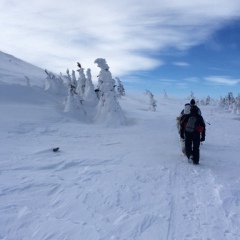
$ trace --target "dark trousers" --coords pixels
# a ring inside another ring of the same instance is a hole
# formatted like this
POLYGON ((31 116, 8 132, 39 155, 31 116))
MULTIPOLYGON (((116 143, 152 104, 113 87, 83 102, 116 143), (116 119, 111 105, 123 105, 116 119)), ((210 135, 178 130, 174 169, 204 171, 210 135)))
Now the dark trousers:
POLYGON ((200 133, 198 132, 191 133, 185 132, 185 140, 186 154, 188 158, 192 155, 193 157, 193 163, 199 163, 199 156, 200 138, 200 133))

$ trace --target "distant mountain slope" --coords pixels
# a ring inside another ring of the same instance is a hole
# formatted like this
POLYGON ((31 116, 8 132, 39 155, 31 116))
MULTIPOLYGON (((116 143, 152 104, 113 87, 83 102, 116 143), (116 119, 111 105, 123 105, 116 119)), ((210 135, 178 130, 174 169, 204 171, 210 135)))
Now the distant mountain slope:
POLYGON ((26 85, 27 78, 29 78, 31 86, 32 85, 43 86, 44 82, 46 78, 46 75, 43 69, 40 68, 29 63, 23 61, 13 56, 0 51, 0 83, 3 82, 5 83, 26 85))

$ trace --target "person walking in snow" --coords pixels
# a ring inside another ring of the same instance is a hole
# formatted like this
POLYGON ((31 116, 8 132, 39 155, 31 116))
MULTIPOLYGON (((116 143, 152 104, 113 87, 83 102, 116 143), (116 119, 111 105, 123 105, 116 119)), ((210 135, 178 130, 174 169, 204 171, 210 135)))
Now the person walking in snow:
MULTIPOLYGON (((190 111, 191 107, 189 103, 186 103, 183 110, 182 110, 180 114, 177 118, 177 128, 180 135, 180 128, 181 130, 180 125, 181 119, 186 115, 190 114, 190 111)), ((186 155, 185 140, 186 139, 182 139, 180 136, 180 142, 183 154, 186 155)))
POLYGON ((205 123, 202 116, 199 113, 197 106, 192 106, 191 109, 190 114, 186 115, 184 115, 181 121, 180 126, 180 135, 181 139, 185 139, 186 156, 187 156, 189 162, 193 161, 193 164, 199 164, 200 150, 199 151, 200 143, 201 142, 205 141, 205 123))

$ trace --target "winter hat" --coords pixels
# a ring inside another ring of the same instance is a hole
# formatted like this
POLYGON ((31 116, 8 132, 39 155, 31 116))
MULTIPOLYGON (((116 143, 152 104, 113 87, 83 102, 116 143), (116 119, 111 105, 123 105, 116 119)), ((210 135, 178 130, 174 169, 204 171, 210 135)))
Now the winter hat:
POLYGON ((186 104, 184 108, 184 114, 190 114, 191 107, 190 104, 186 104))
POLYGON ((190 102, 190 103, 192 106, 195 105, 195 100, 193 98, 190 102))
POLYGON ((197 106, 192 106, 191 109, 191 114, 198 114, 198 110, 197 106))

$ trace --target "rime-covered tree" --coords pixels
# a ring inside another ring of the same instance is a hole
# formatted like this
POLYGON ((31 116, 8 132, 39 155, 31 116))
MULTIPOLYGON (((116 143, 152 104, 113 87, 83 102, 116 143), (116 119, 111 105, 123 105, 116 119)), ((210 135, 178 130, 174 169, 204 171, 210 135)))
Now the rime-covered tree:
POLYGON ((120 96, 125 96, 125 90, 123 85, 122 84, 122 83, 119 78, 116 77, 117 83, 118 83, 117 90, 117 96, 122 97, 120 96))
POLYGON ((205 103, 205 105, 210 105, 211 100, 210 96, 207 96, 205 103))
POLYGON ((29 77, 25 76, 24 76, 26 80, 26 85, 30 87, 30 81, 29 77))
POLYGON ((56 78, 55 74, 54 74, 46 69, 45 72, 47 75, 47 77, 45 83, 45 90, 55 94, 61 94, 59 95, 66 94, 67 92, 67 87, 66 87, 62 78, 58 76, 56 78))
POLYGON ((195 99, 193 91, 191 91, 190 95, 190 99, 195 99))
POLYGON ((231 106, 231 104, 235 101, 234 98, 233 93, 231 92, 229 92, 227 96, 228 105, 231 106))
POLYGON ((164 90, 164 99, 167 99, 168 97, 168 96, 165 89, 164 90))
MULTIPOLYGON (((86 111, 84 110, 83 99, 82 99, 80 94, 77 93, 76 88, 76 82, 74 81, 74 77, 72 79, 69 73, 69 70, 66 71, 67 75, 66 77, 68 81, 68 94, 67 98, 65 102, 64 112, 68 112, 68 114, 73 115, 79 117, 83 117, 86 115, 86 111)), ((73 76, 75 76, 75 74, 71 75, 73 76)))
POLYGON ((77 87, 77 82, 75 72, 76 71, 72 70, 72 81, 71 82, 73 86, 75 86, 76 89, 77 87))
POLYGON ((235 103, 236 103, 236 114, 238 114, 239 116, 240 112, 240 94, 238 94, 238 98, 237 96, 235 103))
POLYGON ((84 71, 84 70, 85 69, 81 68, 77 70, 79 73, 78 83, 77 90, 76 90, 78 94, 81 94, 79 95, 83 96, 85 92, 85 87, 86 77, 84 71))
POLYGON ((157 103, 156 105, 157 101, 154 99, 154 95, 148 90, 146 90, 146 95, 148 95, 150 97, 149 102, 149 109, 153 111, 156 111, 157 103))
POLYGON ((91 70, 89 69, 87 69, 86 74, 87 78, 86 76, 85 86, 84 99, 89 101, 93 103, 91 104, 96 104, 98 101, 98 99, 94 89, 94 86, 92 80, 91 70))
POLYGON ((98 86, 100 94, 99 96, 100 96, 99 102, 97 108, 96 121, 101 122, 103 122, 108 125, 122 125, 126 123, 126 120, 122 110, 118 102, 116 97, 116 93, 114 88, 115 82, 112 78, 112 75, 107 64, 105 59, 99 58, 97 59, 96 59, 94 63, 96 63, 99 68, 101 69, 98 78, 98 86))

